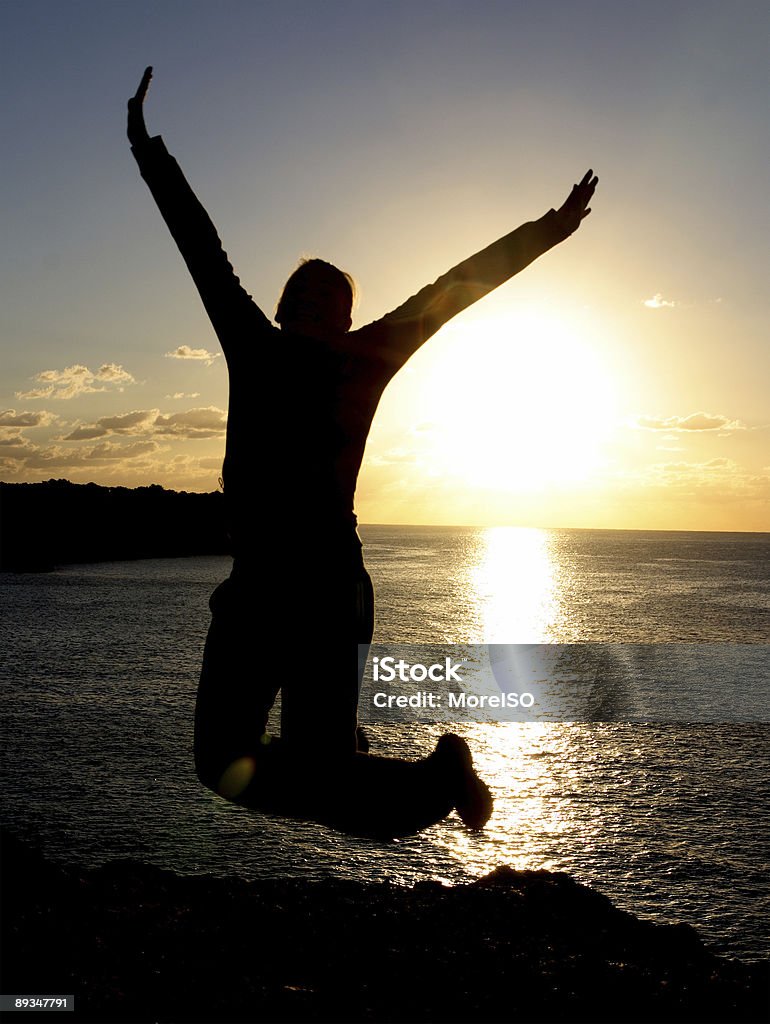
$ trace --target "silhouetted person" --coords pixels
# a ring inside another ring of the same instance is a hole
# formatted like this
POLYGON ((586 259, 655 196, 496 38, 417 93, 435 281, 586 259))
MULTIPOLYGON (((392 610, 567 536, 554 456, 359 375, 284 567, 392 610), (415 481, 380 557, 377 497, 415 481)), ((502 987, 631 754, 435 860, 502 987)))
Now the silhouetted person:
POLYGON ((560 209, 524 225, 462 263, 383 318, 351 332, 354 292, 351 278, 324 260, 307 260, 290 276, 277 307, 275 328, 242 287, 221 246, 216 230, 160 137, 150 138, 143 123, 143 103, 151 76, 149 67, 129 105, 128 135, 137 162, 190 271, 224 351, 229 370, 230 392, 223 480, 234 562, 232 574, 211 596, 212 621, 206 645, 196 711, 195 756, 199 779, 213 790, 244 804, 314 817, 355 831, 404 834, 444 817, 455 805, 467 824, 483 825, 491 812, 490 793, 474 773, 466 742, 448 733, 430 757, 415 763, 357 753, 358 645, 372 641, 373 595, 356 528, 354 493, 367 437, 382 391, 401 366, 443 324, 578 229, 598 180, 588 172, 560 209), (281 741, 269 741, 265 722, 280 688, 282 692, 281 741))

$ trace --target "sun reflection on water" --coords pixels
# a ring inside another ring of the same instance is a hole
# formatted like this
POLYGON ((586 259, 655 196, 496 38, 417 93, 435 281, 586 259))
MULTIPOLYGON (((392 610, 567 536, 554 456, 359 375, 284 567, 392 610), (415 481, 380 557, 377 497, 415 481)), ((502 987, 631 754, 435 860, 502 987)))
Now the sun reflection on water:
POLYGON ((477 616, 482 632, 481 643, 554 643, 559 613, 559 567, 553 552, 554 537, 544 530, 512 527, 498 527, 485 530, 480 539, 478 561, 469 571, 468 581, 477 606, 477 616))
MULTIPOLYGON (((561 854, 565 846, 588 842, 593 817, 588 806, 579 803, 577 810, 571 795, 580 788, 573 730, 563 724, 492 724, 464 725, 462 730, 473 751, 478 773, 487 781, 495 797, 495 811, 484 833, 469 833, 460 826, 444 829, 439 841, 449 855, 460 861, 471 874, 482 874, 503 863, 518 868, 562 870, 566 865, 561 854)), ((563 632, 562 594, 564 569, 559 563, 555 535, 540 529, 500 527, 480 531, 476 556, 465 579, 479 632, 476 642, 533 644, 556 643, 563 632)))
POLYGON ((476 768, 496 797, 493 816, 483 832, 470 833, 457 822, 439 832, 435 840, 472 875, 479 876, 503 864, 519 869, 574 870, 576 851, 580 850, 580 860, 588 862, 611 842, 612 824, 604 819, 601 794, 591 792, 596 780, 598 748, 592 745, 587 749, 579 747, 582 732, 566 725, 550 723, 500 723, 468 726, 462 730, 473 751, 476 768))

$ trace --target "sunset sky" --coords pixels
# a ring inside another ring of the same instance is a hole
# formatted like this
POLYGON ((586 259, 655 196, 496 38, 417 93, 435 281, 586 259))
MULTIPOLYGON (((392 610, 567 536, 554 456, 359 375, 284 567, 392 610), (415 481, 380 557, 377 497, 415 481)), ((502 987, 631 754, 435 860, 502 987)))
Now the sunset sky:
MULTIPOLYGON (((589 166, 601 177, 592 213, 576 235, 444 328, 408 364, 386 391, 370 439, 356 499, 361 522, 722 530, 770 530, 770 356, 768 352, 768 87, 770 4, 745 0, 536 2, 212 0, 1 0, 2 178, 0 478, 216 490, 223 454, 228 385, 224 360, 192 283, 131 157, 125 135, 125 105, 148 63, 156 69, 146 108, 150 134, 161 133, 212 217, 243 284, 270 317, 284 281, 302 255, 319 255, 352 272, 361 288, 354 326, 374 320, 469 254, 561 202, 589 166)), ((254 403, 273 382, 254 379, 254 403)))

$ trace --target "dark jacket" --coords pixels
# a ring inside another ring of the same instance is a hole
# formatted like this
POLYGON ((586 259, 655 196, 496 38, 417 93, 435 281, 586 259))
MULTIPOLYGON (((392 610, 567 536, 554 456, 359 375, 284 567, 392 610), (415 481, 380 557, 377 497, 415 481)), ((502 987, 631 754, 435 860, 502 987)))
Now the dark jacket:
POLYGON ((566 237, 552 209, 538 220, 525 224, 450 270, 390 313, 368 325, 324 342, 288 334, 272 324, 244 289, 227 258, 213 224, 159 136, 132 150, 144 177, 192 275, 228 362, 230 386, 226 449, 223 476, 235 557, 242 560, 263 559, 267 539, 272 535, 279 544, 288 537, 304 537, 333 546, 336 536, 344 546, 355 533, 354 494, 367 436, 382 393, 392 376, 429 337, 465 308, 494 289, 566 237))

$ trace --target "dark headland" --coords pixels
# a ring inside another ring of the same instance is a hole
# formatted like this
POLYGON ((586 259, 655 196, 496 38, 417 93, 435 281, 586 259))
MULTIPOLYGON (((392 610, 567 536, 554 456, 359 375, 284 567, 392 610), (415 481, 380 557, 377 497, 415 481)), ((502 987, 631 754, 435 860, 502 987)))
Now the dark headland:
MULTIPOLYGON (((93 869, 57 866, 7 835, 3 847, 3 993, 75 995, 75 1014, 66 1014, 67 1021, 184 1022, 202 1021, 575 1022, 712 1022, 765 1020, 767 1011, 768 965, 748 965, 715 957, 687 925, 652 925, 614 907, 608 899, 564 874, 500 869, 475 883, 448 887, 428 882, 409 888, 384 883, 264 881, 187 877, 126 860, 93 869)), ((29 1020, 31 1015, 11 1012, 6 1019, 29 1020)))
POLYGON ((19 572, 49 571, 61 564, 230 553, 225 524, 224 495, 217 491, 208 493, 178 492, 155 485, 135 488, 105 487, 94 484, 73 484, 66 480, 50 480, 44 483, 26 484, 0 483, 0 569, 19 572))

